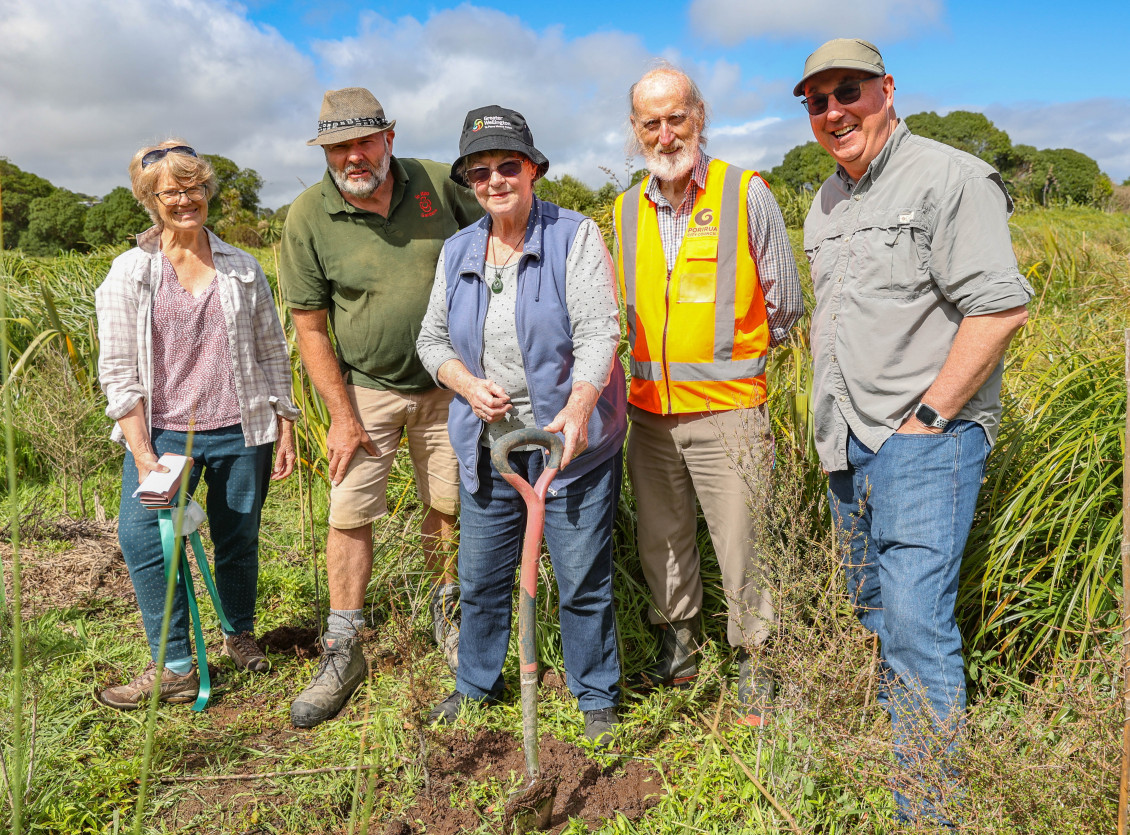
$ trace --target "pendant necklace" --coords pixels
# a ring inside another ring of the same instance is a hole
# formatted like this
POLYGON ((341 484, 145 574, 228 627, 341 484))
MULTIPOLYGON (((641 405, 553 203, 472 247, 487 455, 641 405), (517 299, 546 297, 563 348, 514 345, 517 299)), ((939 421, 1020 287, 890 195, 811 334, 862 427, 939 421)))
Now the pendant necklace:
MULTIPOLYGON (((515 248, 501 268, 495 266, 495 272, 494 279, 490 286, 491 291, 495 294, 501 293, 504 287, 502 280, 502 271, 508 267, 511 261, 518 252, 515 248)), ((496 236, 495 240, 496 242, 499 240, 496 236)))

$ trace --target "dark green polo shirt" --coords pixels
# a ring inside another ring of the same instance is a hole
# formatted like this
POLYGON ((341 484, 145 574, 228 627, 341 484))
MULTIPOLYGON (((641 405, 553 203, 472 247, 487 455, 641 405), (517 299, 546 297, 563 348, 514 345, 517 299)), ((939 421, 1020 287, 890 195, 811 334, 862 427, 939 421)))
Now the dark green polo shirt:
POLYGON ((278 278, 284 302, 290 307, 305 310, 327 309, 342 372, 348 383, 370 388, 415 392, 430 389, 436 385, 416 355, 416 341, 432 287, 437 260, 447 238, 483 215, 471 191, 455 184, 449 177, 450 166, 432 161, 392 157, 389 174, 394 184, 388 217, 354 207, 344 199, 327 171, 321 183, 305 190, 289 208, 281 248, 278 278))

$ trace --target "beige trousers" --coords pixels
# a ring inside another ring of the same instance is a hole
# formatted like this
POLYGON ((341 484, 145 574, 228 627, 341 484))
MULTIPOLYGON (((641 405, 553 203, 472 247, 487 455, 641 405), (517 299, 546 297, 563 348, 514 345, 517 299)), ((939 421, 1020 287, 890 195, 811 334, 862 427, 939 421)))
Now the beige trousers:
POLYGON ((721 571, 723 588, 728 604, 727 641, 733 646, 758 646, 768 639, 775 617, 764 561, 757 555, 758 518, 764 503, 773 441, 766 406, 754 408, 694 415, 658 415, 629 406, 631 425, 627 441, 627 467, 638 504, 638 545, 643 572, 653 595, 652 624, 691 619, 701 612, 703 591, 700 573, 701 558, 696 543, 696 496, 705 518, 721 571))

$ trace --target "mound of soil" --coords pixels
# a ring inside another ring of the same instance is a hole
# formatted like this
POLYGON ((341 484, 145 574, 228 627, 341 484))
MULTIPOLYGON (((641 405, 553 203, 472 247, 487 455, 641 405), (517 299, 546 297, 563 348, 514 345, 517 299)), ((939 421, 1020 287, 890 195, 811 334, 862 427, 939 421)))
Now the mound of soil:
POLYGON ((264 650, 285 655, 293 655, 302 661, 318 656, 319 652, 317 645, 318 629, 309 627, 300 627, 282 626, 264 633, 257 639, 264 650))
MULTIPOLYGON (((580 748, 546 735, 541 738, 539 756, 545 781, 558 785, 548 832, 560 832, 572 818, 583 818, 592 828, 619 813, 634 821, 656 804, 664 790, 658 774, 649 762, 608 757, 611 763, 606 765, 589 758, 580 748)), ((456 731, 444 735, 438 740, 448 749, 434 751, 427 760, 432 786, 407 813, 404 820, 393 821, 387 826, 386 835, 406 835, 425 832, 431 835, 453 835, 480 827, 482 820, 479 810, 451 807, 450 793, 470 781, 483 781, 495 776, 505 781, 512 772, 525 775, 525 760, 520 741, 508 734, 497 731, 481 731, 472 735, 456 731)), ((493 808, 481 812, 490 815, 501 811, 493 808)))

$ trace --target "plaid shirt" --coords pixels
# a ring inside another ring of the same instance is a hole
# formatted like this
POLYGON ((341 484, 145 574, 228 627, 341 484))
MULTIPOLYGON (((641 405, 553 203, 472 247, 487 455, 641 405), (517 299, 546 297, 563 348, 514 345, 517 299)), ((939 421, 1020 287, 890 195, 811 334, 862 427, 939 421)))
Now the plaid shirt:
MULTIPOLYGON (((277 438, 277 415, 295 421, 299 415, 291 399, 291 369, 288 350, 270 286, 259 264, 251 255, 225 243, 208 230, 231 352, 245 444, 249 447, 272 442, 277 438)), ((96 292, 99 344, 99 379, 108 400, 107 416, 116 421, 127 415, 143 398, 146 404, 146 420, 149 427, 153 379, 152 306, 162 278, 160 230, 154 227, 137 237, 138 246, 115 259, 108 275, 96 292)), ((116 423, 111 438, 124 445, 121 429, 116 423)))
MULTIPOLYGON (((765 183, 758 177, 752 177, 747 194, 748 238, 750 252, 756 263, 759 281, 763 292, 771 338, 770 345, 775 346, 786 340, 789 331, 803 313, 803 296, 796 265, 781 212, 765 183)), ((700 151, 682 202, 676 211, 661 192, 659 178, 649 177, 646 196, 656 204, 660 233, 669 275, 675 264, 698 191, 704 187, 711 157, 700 151)))

